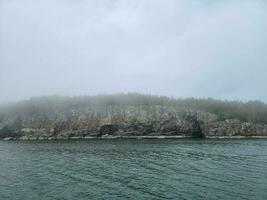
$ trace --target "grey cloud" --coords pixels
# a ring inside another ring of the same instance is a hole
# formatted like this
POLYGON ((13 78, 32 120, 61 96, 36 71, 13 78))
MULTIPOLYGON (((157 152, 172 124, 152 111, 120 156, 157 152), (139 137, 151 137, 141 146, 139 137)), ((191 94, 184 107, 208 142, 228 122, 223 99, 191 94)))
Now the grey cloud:
POLYGON ((138 1, 122 0, 94 0, 90 1, 80 0, 0 0, 0 102, 18 100, 34 96, 54 94, 65 95, 78 95, 104 93, 131 92, 151 93, 179 97, 210 97, 224 99, 259 99, 267 101, 265 78, 267 74, 267 60, 266 56, 267 48, 267 3, 261 0, 249 1, 234 0, 230 1, 212 1, 142 0, 138 1))

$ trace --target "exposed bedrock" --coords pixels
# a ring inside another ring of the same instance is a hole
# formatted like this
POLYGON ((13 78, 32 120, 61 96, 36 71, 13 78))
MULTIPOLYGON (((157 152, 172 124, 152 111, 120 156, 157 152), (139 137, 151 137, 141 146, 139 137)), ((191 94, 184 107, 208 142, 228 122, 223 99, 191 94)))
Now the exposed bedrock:
POLYGON ((141 109, 137 110, 131 107, 130 108, 109 112, 102 114, 83 113, 77 112, 70 115, 65 113, 60 113, 60 115, 55 118, 45 118, 43 119, 30 117, 10 119, 7 121, 3 120, 0 124, 0 137, 39 137, 44 138, 53 137, 57 138, 82 137, 127 136, 180 136, 202 138, 208 137, 235 136, 267 136, 267 126, 263 124, 249 123, 242 122, 233 119, 220 121, 216 115, 207 112, 189 111, 172 112, 166 109, 151 110, 148 112, 141 109))

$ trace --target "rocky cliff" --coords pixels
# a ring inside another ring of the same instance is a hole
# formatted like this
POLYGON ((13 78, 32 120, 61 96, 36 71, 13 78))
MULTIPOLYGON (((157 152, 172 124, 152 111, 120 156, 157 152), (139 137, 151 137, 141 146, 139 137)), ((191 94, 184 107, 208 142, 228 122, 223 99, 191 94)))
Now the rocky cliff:
POLYGON ((171 101, 166 102, 158 101, 150 104, 152 96, 145 102, 132 103, 126 100, 120 101, 119 97, 114 99, 100 103, 97 101, 88 103, 90 99, 85 99, 78 103, 72 100, 67 103, 61 99, 50 102, 46 100, 40 103, 40 100, 27 101, 22 104, 18 104, 5 107, 0 114, 0 137, 5 138, 37 138, 41 139, 52 138, 64 138, 103 137, 114 136, 118 137, 141 136, 173 136, 206 138, 210 137, 259 136, 267 136, 267 125, 263 123, 244 121, 237 118, 222 119, 220 115, 200 109, 182 106, 171 101))

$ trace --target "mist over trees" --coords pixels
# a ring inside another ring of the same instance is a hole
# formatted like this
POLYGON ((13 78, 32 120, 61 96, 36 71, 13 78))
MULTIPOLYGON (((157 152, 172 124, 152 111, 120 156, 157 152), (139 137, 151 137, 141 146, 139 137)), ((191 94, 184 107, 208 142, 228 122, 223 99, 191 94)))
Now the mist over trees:
POLYGON ((117 109, 123 109, 123 107, 130 106, 137 108, 141 106, 144 109, 150 109, 154 106, 158 106, 167 107, 171 110, 184 111, 202 111, 218 115, 219 120, 237 119, 243 122, 250 122, 267 124, 267 104, 260 101, 251 101, 247 102, 237 101, 226 101, 211 99, 213 98, 203 99, 190 98, 184 99, 178 99, 170 97, 153 95, 147 95, 135 93, 130 93, 128 94, 100 95, 94 96, 83 96, 71 97, 51 96, 37 97, 15 103, 1 104, 0 107, 0 123, 5 119, 9 118, 13 120, 16 119, 17 126, 20 126, 20 118, 31 117, 40 121, 40 124, 44 124, 46 120, 50 119, 56 116, 60 116, 62 113, 66 114, 75 112, 82 113, 86 112, 97 113, 111 113, 117 109))

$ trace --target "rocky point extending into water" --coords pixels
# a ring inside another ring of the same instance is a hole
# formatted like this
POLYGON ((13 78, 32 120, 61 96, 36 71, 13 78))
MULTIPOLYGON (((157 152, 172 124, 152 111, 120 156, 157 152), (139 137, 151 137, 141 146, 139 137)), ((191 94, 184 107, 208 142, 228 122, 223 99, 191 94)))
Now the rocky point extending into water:
POLYGON ((135 94, 123 94, 119 95, 110 95, 75 97, 46 97, 34 98, 23 102, 1 105, 0 110, 0 137, 6 139, 78 139, 83 138, 87 139, 94 138, 170 138, 193 137, 197 138, 246 137, 267 137, 267 105, 260 102, 226 102, 210 99, 205 100, 191 99, 176 99, 165 97, 135 94))

